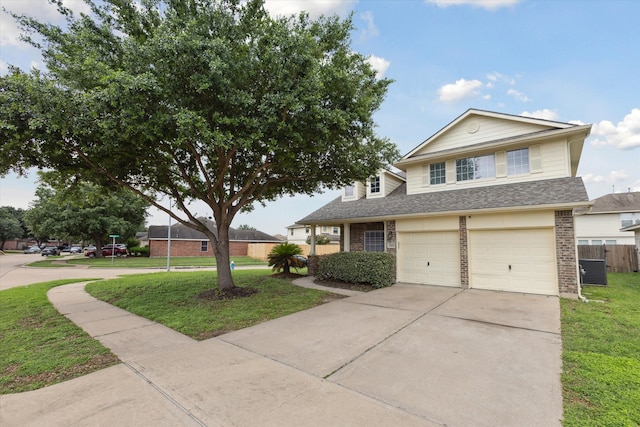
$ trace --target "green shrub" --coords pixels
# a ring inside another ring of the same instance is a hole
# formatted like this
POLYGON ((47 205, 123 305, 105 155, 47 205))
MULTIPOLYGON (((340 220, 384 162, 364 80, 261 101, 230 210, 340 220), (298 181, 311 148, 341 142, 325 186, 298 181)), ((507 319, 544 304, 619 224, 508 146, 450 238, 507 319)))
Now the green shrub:
POLYGON ((299 268, 303 268, 306 264, 302 257, 302 250, 300 246, 288 242, 284 242, 273 247, 271 251, 268 255, 268 266, 272 267, 273 272, 282 270, 285 273, 290 273, 290 267, 299 268))
POLYGON ((134 256, 149 257, 150 255, 150 250, 148 246, 143 246, 145 247, 134 247, 128 248, 128 251, 130 256, 134 256))
POLYGON ((394 256, 388 253, 378 252, 340 252, 320 257, 317 276, 320 279, 335 279, 350 283, 357 283, 368 284, 375 288, 379 288, 391 286, 394 280, 394 256))

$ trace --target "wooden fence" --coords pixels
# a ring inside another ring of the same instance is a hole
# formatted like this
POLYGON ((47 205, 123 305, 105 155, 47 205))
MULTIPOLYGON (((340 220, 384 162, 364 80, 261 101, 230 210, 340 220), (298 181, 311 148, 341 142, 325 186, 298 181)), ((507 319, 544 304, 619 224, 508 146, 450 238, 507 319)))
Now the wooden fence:
MULTIPOLYGON (((248 250, 247 255, 257 259, 266 260, 269 253, 273 247, 277 245, 276 243, 250 243, 248 246, 248 250)), ((327 245, 316 245, 316 255, 324 255, 339 252, 340 246, 336 244, 331 244, 327 245)), ((304 257, 308 255, 310 251, 310 245, 302 244, 298 244, 302 249, 304 257)))
POLYGON ((578 245, 578 259, 602 259, 606 260, 607 272, 623 273, 634 272, 638 272, 638 254, 635 245, 578 245))

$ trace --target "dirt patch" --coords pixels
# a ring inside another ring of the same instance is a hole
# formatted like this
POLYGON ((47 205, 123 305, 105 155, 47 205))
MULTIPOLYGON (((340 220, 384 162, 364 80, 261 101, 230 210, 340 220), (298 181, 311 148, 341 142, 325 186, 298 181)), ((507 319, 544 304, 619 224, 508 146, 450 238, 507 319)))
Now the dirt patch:
POLYGON ((279 279, 297 279, 302 278, 307 276, 305 275, 290 272, 288 273, 280 272, 282 273, 276 273, 272 275, 271 276, 271 277, 279 279))
POLYGON ((227 300, 239 298, 244 298, 249 297, 259 292, 258 289, 247 287, 232 287, 234 288, 224 289, 215 288, 203 292, 198 295, 198 299, 203 299, 215 301, 218 300, 227 300))
POLYGON ((369 292, 375 289, 370 285, 361 283, 351 283, 338 280, 325 280, 317 279, 313 281, 318 285, 322 286, 335 288, 352 290, 364 292, 369 292))

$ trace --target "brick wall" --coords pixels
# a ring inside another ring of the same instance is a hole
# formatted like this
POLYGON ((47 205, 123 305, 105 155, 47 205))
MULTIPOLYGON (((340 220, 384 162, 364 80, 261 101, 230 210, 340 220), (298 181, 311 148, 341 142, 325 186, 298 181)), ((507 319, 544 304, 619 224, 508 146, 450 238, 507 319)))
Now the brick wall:
POLYGON ((397 249, 396 222, 395 220, 385 221, 386 233, 386 237, 385 235, 386 243, 385 252, 392 254, 394 256, 393 273, 393 282, 395 283, 397 279, 397 249))
POLYGON ((567 293, 578 294, 578 289, 577 262, 576 257, 577 250, 575 242, 574 225, 574 218, 571 210, 555 211, 555 229, 556 251, 558 281, 560 293, 567 293))
MULTIPOLYGON (((350 247, 350 251, 364 251, 364 237, 365 231, 376 230, 384 230, 384 224, 381 222, 377 222, 373 223, 361 223, 351 224, 350 247)), ((341 233, 341 250, 344 250, 343 234, 341 233)), ((395 229, 395 221, 394 223, 394 231, 395 229)), ((341 229, 341 232, 345 231, 341 229)))
POLYGON ((459 216, 459 228, 460 262, 460 281, 462 289, 469 289, 469 276, 468 253, 468 236, 466 222, 466 216, 459 216))
MULTIPOLYGON (((171 240, 171 256, 188 257, 210 257, 215 256, 211 242, 207 242, 207 251, 201 251, 201 241, 171 240)), ((149 240, 150 257, 167 257, 167 240, 149 240)), ((231 256, 246 256, 248 252, 248 248, 249 242, 230 242, 229 250, 231 256)))

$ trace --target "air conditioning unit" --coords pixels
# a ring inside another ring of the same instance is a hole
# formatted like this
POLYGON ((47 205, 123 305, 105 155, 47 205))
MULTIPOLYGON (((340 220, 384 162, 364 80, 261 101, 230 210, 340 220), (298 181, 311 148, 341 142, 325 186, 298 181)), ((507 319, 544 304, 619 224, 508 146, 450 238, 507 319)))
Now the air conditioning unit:
POLYGON ((603 285, 607 285, 607 271, 606 260, 602 259, 580 259, 579 262, 581 274, 581 284, 603 285))

